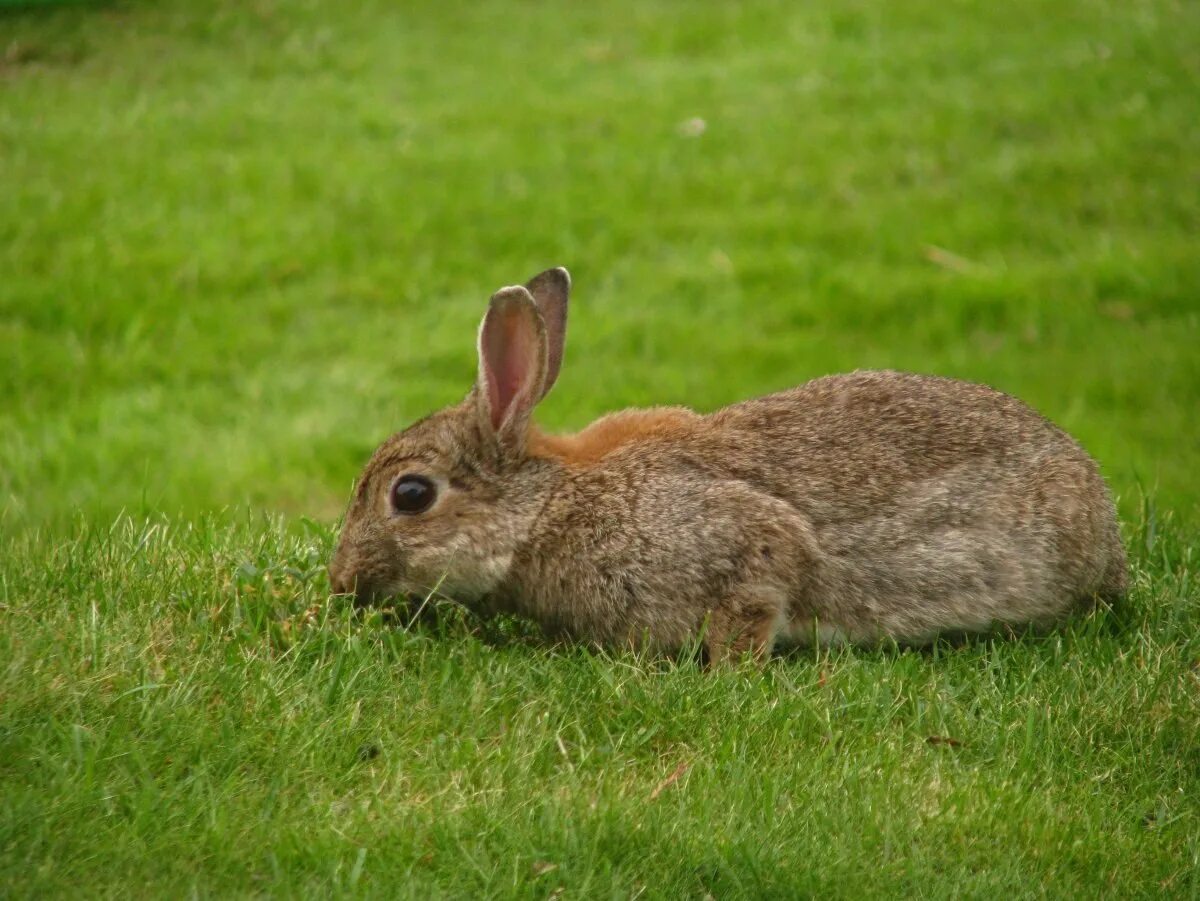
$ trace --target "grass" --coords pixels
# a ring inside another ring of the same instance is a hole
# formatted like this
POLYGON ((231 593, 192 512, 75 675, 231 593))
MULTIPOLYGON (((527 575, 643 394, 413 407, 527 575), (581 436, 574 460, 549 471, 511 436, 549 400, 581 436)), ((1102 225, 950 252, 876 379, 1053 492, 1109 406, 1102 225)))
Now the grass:
POLYGON ((1200 9, 1171 2, 620 4, 194 2, 0 5, 0 894, 563 896, 1200 895, 1200 603, 1195 550, 1200 522, 1200 254, 1200 9), (540 420, 567 429, 625 403, 687 403, 703 410, 832 371, 884 365, 981 380, 1024 397, 1080 438, 1100 461, 1118 495, 1137 578, 1128 605, 1050 636, 917 652, 844 650, 782 658, 763 670, 701 674, 691 665, 546 647, 515 622, 483 627, 451 611, 410 630, 330 604, 322 565, 355 472, 385 433, 462 394, 472 378, 472 332, 490 291, 562 262, 577 282, 567 363, 540 420))
POLYGON ((606 657, 571 648, 544 649, 512 624, 484 630, 448 613, 433 627, 399 630, 327 605, 319 573, 330 536, 318 527, 289 530, 281 523, 125 522, 112 529, 87 528, 52 551, 26 541, 4 565, 7 611, 3 722, 0 884, 33 895, 72 893, 226 894, 536 895, 681 897, 1045 894, 1051 896, 1200 894, 1200 648, 1194 553, 1166 536, 1152 539, 1124 623, 1099 615, 1050 638, 911 652, 838 651, 781 660, 768 667, 706 674, 691 664, 606 657))

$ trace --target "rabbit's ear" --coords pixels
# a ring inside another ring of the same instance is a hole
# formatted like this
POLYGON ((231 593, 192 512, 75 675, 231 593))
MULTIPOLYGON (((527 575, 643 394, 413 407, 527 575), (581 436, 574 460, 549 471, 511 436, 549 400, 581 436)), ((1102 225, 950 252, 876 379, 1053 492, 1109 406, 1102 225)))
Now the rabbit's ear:
POLYGON ((531 411, 544 393, 548 355, 546 329, 533 297, 524 286, 502 288, 493 296, 480 327, 478 337, 479 371, 476 395, 481 424, 492 432, 500 443, 512 450, 522 450, 531 411))
POLYGON ((563 266, 541 272, 525 285, 536 303, 544 323, 547 337, 547 370, 542 396, 549 393, 556 381, 563 360, 567 322, 568 302, 571 284, 570 275, 563 266))

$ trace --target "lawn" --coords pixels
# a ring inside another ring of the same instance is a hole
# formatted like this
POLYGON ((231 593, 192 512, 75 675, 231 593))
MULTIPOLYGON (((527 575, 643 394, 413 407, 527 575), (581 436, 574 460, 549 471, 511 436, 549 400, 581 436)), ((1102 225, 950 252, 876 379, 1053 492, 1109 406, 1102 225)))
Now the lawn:
POLYGON ((0 896, 322 895, 496 897, 1200 896, 1200 5, 1183 2, 610 3, 152 2, 0 3, 0 896), (1100 462, 1117 495, 1135 579, 1128 603, 1050 636, 934 649, 813 651, 730 671, 546 645, 519 623, 481 624, 452 609, 413 629, 330 602, 323 568, 356 472, 383 436, 466 391, 474 374, 474 329, 492 290, 565 263, 576 281, 565 367, 539 421, 566 430, 623 404, 684 403, 705 410, 830 372, 889 366, 979 380, 1023 397, 1078 437, 1100 462))

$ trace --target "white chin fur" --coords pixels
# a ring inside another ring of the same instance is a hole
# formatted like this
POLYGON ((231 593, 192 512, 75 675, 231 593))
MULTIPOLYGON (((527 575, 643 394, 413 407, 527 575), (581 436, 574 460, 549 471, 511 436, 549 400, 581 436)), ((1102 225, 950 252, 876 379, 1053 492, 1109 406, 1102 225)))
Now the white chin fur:
POLYGON ((485 556, 479 556, 479 549, 470 547, 471 542, 464 537, 457 542, 448 563, 443 556, 440 566, 430 566, 428 571, 437 573, 432 582, 438 593, 465 602, 475 601, 492 592, 506 577, 512 564, 513 554, 509 552, 485 556))

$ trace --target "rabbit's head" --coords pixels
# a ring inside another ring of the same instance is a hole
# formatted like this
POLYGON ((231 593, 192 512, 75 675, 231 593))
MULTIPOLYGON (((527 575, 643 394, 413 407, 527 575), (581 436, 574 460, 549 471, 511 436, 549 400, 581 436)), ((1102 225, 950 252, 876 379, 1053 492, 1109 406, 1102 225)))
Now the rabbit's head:
POLYGON ((392 595, 427 596, 435 591, 465 602, 477 601, 498 587, 553 486, 553 468, 526 453, 532 409, 553 386, 562 362, 570 281, 567 271, 559 267, 539 274, 526 285, 504 288, 492 297, 478 332, 479 369, 476 383, 463 402, 432 414, 386 440, 368 462, 357 483, 329 571, 333 591, 355 594, 361 603, 392 595))

